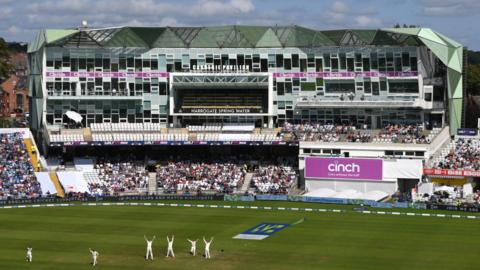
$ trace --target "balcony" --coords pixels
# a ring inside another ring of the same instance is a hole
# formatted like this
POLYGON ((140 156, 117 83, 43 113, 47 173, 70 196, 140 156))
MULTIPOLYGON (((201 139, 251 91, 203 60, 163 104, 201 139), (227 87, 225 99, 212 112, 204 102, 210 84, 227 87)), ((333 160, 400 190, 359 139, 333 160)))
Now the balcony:
POLYGON ((304 108, 328 107, 331 108, 348 108, 352 107, 359 108, 383 108, 387 107, 392 108, 402 108, 407 107, 427 109, 429 103, 418 97, 410 96, 397 97, 391 96, 387 97, 373 96, 358 96, 348 97, 348 94, 343 97, 334 96, 308 97, 297 98, 297 107, 304 108))

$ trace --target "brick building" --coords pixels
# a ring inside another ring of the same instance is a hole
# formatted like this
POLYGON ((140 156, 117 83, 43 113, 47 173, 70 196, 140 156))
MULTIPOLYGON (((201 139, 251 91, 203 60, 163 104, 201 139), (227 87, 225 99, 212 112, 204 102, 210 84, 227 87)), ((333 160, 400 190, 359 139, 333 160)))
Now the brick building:
POLYGON ((9 61, 14 68, 14 73, 0 85, 0 115, 7 117, 15 114, 18 116, 28 113, 29 109, 27 79, 27 57, 25 53, 19 53, 12 56, 9 61))

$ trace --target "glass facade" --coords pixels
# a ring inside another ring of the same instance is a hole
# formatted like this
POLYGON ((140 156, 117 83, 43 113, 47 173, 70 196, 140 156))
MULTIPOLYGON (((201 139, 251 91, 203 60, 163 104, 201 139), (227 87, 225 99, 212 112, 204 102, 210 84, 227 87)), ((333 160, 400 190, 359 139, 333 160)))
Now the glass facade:
MULTIPOLYGON (((145 122, 164 123, 169 122, 169 98, 171 90, 170 73, 197 73, 203 67, 212 72, 223 72, 229 68, 228 72, 241 72, 245 74, 266 73, 272 77, 273 84, 268 89, 271 93, 273 115, 279 124, 285 121, 293 122, 306 121, 342 122, 348 119, 361 123, 377 120, 363 118, 366 111, 350 110, 346 112, 342 110, 323 108, 299 114, 294 113, 299 98, 306 96, 321 100, 337 99, 344 95, 353 94, 357 97, 374 97, 386 100, 392 96, 419 97, 421 93, 418 70, 417 47, 347 47, 325 48, 230 48, 220 49, 184 48, 172 49, 100 48, 94 49, 46 47, 45 78, 46 93, 48 94, 46 116, 47 124, 63 124, 66 120, 63 115, 68 110, 78 111, 84 118, 84 125, 101 122, 122 123, 120 122, 137 123, 145 122)), ((413 109, 409 111, 384 111, 377 114, 381 122, 397 120, 402 121, 418 120, 419 111, 413 109)))

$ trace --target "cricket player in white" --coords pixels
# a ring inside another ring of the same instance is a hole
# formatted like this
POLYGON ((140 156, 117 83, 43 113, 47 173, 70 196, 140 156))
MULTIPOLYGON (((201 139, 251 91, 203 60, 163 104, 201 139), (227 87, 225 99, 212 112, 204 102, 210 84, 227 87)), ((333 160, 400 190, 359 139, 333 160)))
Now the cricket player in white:
POLYGON ((194 257, 196 254, 196 243, 198 239, 194 240, 195 241, 188 239, 187 240, 191 243, 191 247, 190 252, 194 257))
POLYGON ((213 237, 211 237, 210 241, 206 241, 204 236, 203 239, 203 240, 205 244, 205 257, 206 259, 210 259, 210 246, 213 241, 213 237))
POLYGON ((146 255, 145 259, 148 260, 150 256, 151 260, 153 260, 152 244, 156 237, 157 236, 153 236, 152 240, 150 241, 147 239, 145 235, 144 234, 144 238, 147 244, 147 248, 146 255))
POLYGON ((175 256, 173 250, 174 235, 172 235, 172 239, 168 239, 170 238, 167 236, 167 240, 168 244, 167 254, 166 257, 169 257, 170 256, 174 258, 175 256))
POLYGON ((92 256, 92 265, 95 266, 96 266, 97 262, 97 257, 98 259, 99 253, 97 251, 93 250, 90 248, 89 250, 92 256))
POLYGON ((32 249, 31 247, 27 247, 27 250, 26 259, 28 262, 32 262, 32 249))

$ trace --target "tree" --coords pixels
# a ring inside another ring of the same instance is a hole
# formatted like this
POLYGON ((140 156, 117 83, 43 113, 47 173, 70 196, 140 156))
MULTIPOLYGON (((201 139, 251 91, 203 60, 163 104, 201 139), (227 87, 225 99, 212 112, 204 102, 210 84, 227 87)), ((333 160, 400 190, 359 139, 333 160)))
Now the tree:
POLYGON ((467 66, 467 93, 471 94, 472 95, 480 95, 480 65, 476 65, 472 64, 467 66))
POLYGON ((468 64, 471 65, 480 65, 480 51, 472 51, 468 50, 467 54, 468 60, 468 64))
POLYGON ((0 37, 0 81, 2 81, 6 78, 7 78, 11 71, 12 71, 12 67, 8 62, 10 56, 10 52, 6 43, 4 39, 0 37))

